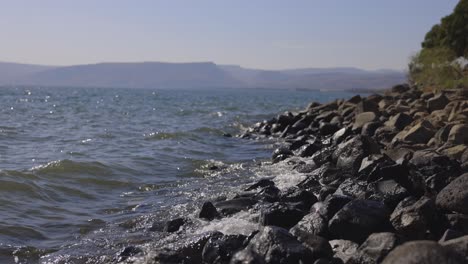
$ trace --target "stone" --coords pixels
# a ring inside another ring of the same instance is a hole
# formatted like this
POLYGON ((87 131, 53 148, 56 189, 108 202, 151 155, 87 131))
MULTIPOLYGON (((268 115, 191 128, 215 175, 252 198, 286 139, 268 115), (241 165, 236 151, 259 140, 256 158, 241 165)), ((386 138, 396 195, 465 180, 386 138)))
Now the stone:
POLYGON ((265 226, 252 238, 247 246, 242 250, 235 254, 231 260, 230 264, 257 263, 262 263, 295 264, 312 262, 314 261, 312 253, 308 248, 301 243, 285 229, 279 227, 269 226, 265 226))
POLYGON ((349 134, 350 136, 351 130, 346 128, 347 127, 344 127, 342 128, 333 134, 332 139, 332 141, 336 144, 338 144, 341 143, 349 134))
POLYGON ((415 125, 408 130, 404 130, 399 133, 394 137, 393 142, 399 141, 400 140, 405 142, 414 143, 426 144, 433 136, 435 132, 433 125, 427 121, 423 121, 415 125))
POLYGON ((329 242, 333 251, 334 255, 334 257, 340 259, 343 263, 347 263, 357 252, 359 245, 356 243, 352 241, 339 239, 340 240, 330 240, 329 242))
POLYGON ((253 205, 257 203, 257 201, 251 198, 243 197, 239 197, 241 198, 236 198, 229 200, 217 202, 216 201, 215 206, 219 211, 222 215, 226 216, 251 208, 253 205))
POLYGON ((304 216, 295 226, 291 228, 290 233, 296 237, 300 237, 305 235, 303 234, 308 234, 321 236, 328 237, 328 219, 324 216, 316 212, 312 212, 304 216))
POLYGON ((164 230, 166 232, 175 232, 179 230, 181 226, 182 226, 186 223, 186 219, 182 218, 177 218, 172 220, 171 220, 167 222, 166 223, 164 230))
POLYGON ((203 205, 201 210, 199 214, 199 218, 204 219, 210 221, 220 216, 215 206, 210 202, 205 202, 203 205))
POLYGON ((356 115, 354 124, 352 129, 353 131, 361 129, 366 123, 372 122, 377 120, 378 118, 377 114, 373 112, 364 112, 356 115))
POLYGON ((252 185, 245 189, 247 191, 255 190, 256 189, 270 186, 274 186, 275 184, 272 180, 268 179, 260 179, 258 182, 252 185))
POLYGON ((276 163, 289 157, 293 155, 293 154, 289 149, 288 147, 283 146, 274 150, 273 154, 272 155, 272 159, 273 163, 276 163))
POLYGON ((346 179, 340 184, 335 192, 335 195, 348 196, 348 197, 359 198, 365 198, 366 192, 367 182, 363 181, 356 181, 349 178, 347 179, 346 179))
POLYGON ((260 217, 260 223, 265 226, 276 226, 288 229, 292 227, 298 223, 302 218, 304 216, 304 212, 293 207, 288 206, 285 204, 276 203, 262 210, 260 217))
POLYGON ((436 205, 440 208, 448 211, 452 211, 465 214, 468 214, 468 172, 458 177, 442 189, 439 193, 436 198, 436 205))
POLYGON ((316 203, 317 202, 317 198, 312 191, 300 189, 301 188, 293 188, 281 194, 281 198, 279 199, 283 202, 290 203, 302 204, 298 206, 296 204, 296 208, 301 208, 306 211, 308 211, 312 205, 316 203))
POLYGON ((453 252, 457 253, 457 255, 464 257, 465 263, 468 263, 468 235, 457 238, 448 240, 441 243, 440 243, 444 248, 448 249, 453 252))
POLYGON ((448 148, 442 150, 441 153, 453 159, 455 159, 460 160, 464 152, 468 149, 467 145, 461 144, 459 145, 458 145, 448 148))
POLYGON ((407 242, 397 247, 387 255, 387 257, 383 260, 382 264, 418 264, 422 263, 427 264, 439 264, 443 263, 452 264, 460 264, 465 263, 463 259, 451 250, 440 245, 436 242, 432 241, 427 241, 424 240, 420 241, 415 241, 407 242))
POLYGON ((316 211, 325 216, 327 220, 329 220, 340 210, 347 204, 352 201, 352 197, 343 195, 332 194, 327 197, 323 203, 316 203, 311 209, 312 212, 316 211))
POLYGON ((468 144, 468 125, 461 124, 457 124, 452 127, 449 133, 447 141, 451 144, 468 144))
POLYGON ((346 264, 376 264, 381 263, 391 250, 392 251, 397 245, 401 244, 401 240, 396 234, 388 232, 384 232, 380 233, 375 233, 370 235, 359 247, 356 253, 350 259, 346 264))
POLYGON ((330 259, 333 255, 333 251, 328 241, 322 237, 309 233, 305 232, 301 232, 296 234, 295 236, 299 242, 300 241, 304 246, 306 246, 312 253, 312 259, 326 258, 330 259))
POLYGON ((439 240, 438 242, 442 244, 443 243, 447 241, 455 239, 463 236, 463 232, 453 229, 449 229, 451 228, 447 229, 439 240))
POLYGON ((412 117, 404 113, 399 113, 399 114, 392 116, 386 123, 385 121, 385 125, 399 131, 403 129, 407 126, 412 123, 413 119, 412 117))
POLYGON ((435 229, 443 227, 441 226, 437 226, 438 222, 438 218, 435 206, 434 201, 426 197, 421 197, 418 201, 411 197, 408 197, 401 201, 394 210, 390 217, 390 222, 396 231, 403 236, 412 239, 422 239, 426 238, 426 232, 431 231, 434 233, 439 233, 435 229))
POLYGON ((410 195, 407 189, 400 185, 399 183, 392 179, 388 179, 390 180, 385 180, 377 182, 372 183, 367 186, 369 192, 375 193, 368 199, 383 201, 388 208, 395 208, 399 202, 410 195))
POLYGON ((202 254, 203 263, 229 263, 231 258, 234 253, 244 248, 244 241, 246 240, 246 236, 240 235, 225 235, 223 236, 217 236, 209 238, 205 245, 203 249, 202 254))
POLYGON ((388 229, 388 219, 390 212, 388 208, 381 202, 368 200, 361 200, 357 199, 350 202, 337 212, 329 222, 329 231, 334 237, 354 241, 360 243, 364 241, 369 235, 375 232, 384 231, 388 229))
POLYGON ((311 156, 322 148, 322 145, 320 141, 316 140, 312 143, 308 144, 302 146, 299 150, 299 156, 302 157, 309 157, 311 156))
POLYGON ((436 95, 432 98, 430 98, 427 102, 427 108, 428 108, 430 112, 437 110, 440 110, 445 108, 445 107, 449 102, 448 98, 445 95, 441 93, 436 95))
POLYGON ((400 94, 404 93, 410 90, 410 88, 408 84, 400 84, 396 85, 391 88, 391 92, 393 93, 400 94))
POLYGON ((129 247, 125 247, 119 255, 119 256, 117 260, 118 262, 122 262, 129 258, 130 257, 134 256, 144 251, 141 250, 143 249, 133 246, 127 246, 129 247))
POLYGON ((370 154, 376 154, 380 152, 378 145, 369 138, 362 136, 357 136, 345 142, 339 144, 337 148, 333 154, 333 158, 337 160, 336 167, 343 170, 343 172, 353 175, 357 173, 360 167, 363 158, 370 154))
POLYGON ((364 125, 361 130, 361 135, 371 137, 375 134, 375 131, 383 124, 379 121, 374 121, 376 122, 371 122, 364 124, 364 125))
POLYGON ((378 104, 372 101, 370 101, 366 99, 363 100, 357 104, 356 103, 355 113, 358 114, 366 112, 372 112, 377 113, 379 112, 379 108, 378 104))

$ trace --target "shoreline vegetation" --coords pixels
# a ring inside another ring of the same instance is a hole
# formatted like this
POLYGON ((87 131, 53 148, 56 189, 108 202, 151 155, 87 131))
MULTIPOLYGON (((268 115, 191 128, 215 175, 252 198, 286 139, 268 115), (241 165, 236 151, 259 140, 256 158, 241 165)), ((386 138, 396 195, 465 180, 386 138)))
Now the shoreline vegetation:
MULTIPOLYGON (((438 93, 424 92, 408 85, 398 85, 381 95, 375 94, 364 97, 357 95, 347 100, 337 100, 323 104, 313 102, 305 109, 296 113, 288 112, 256 124, 238 137, 246 139, 273 138, 281 144, 272 154, 271 164, 284 163, 297 173, 304 174, 304 180, 287 189, 280 189, 275 181, 276 175, 262 179, 228 199, 221 197, 215 200, 206 201, 197 213, 199 219, 207 222, 219 220, 240 212, 258 216, 258 230, 248 235, 228 235, 215 231, 204 233, 158 250, 151 257, 158 263, 438 263, 466 263, 468 259, 468 124, 468 93, 465 89, 438 93)), ((181 233, 192 220, 184 217, 168 221, 163 229, 167 232, 181 233)), ((120 257, 130 261, 143 251, 135 246, 124 250, 120 257)))

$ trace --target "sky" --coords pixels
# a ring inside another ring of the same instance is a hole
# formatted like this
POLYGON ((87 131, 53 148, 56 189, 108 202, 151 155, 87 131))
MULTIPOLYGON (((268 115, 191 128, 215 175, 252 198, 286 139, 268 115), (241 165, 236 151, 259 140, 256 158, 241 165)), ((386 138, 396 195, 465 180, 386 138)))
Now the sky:
POLYGON ((0 0, 0 61, 55 65, 88 64, 102 62, 135 62, 142 61, 191 62, 210 61, 220 64, 240 65, 248 68, 277 69, 314 67, 357 67, 365 69, 405 69, 410 56, 420 49, 420 44, 426 32, 443 17, 451 13, 458 0, 260 0, 169 0, 165 1, 151 0, 0 0))

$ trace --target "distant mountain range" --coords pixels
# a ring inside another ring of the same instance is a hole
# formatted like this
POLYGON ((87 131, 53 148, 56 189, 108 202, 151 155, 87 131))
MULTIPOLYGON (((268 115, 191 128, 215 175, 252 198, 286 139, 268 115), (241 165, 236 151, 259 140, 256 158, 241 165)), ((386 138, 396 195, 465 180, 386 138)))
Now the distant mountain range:
POLYGON ((0 62, 0 85, 30 85, 53 86, 94 87, 143 88, 164 88, 173 89, 182 88, 186 89, 197 88, 270 88, 330 90, 371 89, 387 88, 393 85, 407 81, 405 73, 401 71, 385 70, 369 71, 356 68, 313 68, 278 70, 269 70, 249 69, 234 65, 218 65, 212 62, 180 63, 147 62, 135 63, 102 63, 85 65, 65 66, 48 66, 0 62))

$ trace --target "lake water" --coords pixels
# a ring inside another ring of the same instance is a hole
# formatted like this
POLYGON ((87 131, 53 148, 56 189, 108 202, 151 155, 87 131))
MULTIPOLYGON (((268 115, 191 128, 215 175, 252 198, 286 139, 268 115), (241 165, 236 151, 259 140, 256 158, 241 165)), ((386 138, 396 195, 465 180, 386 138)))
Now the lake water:
MULTIPOLYGON (((194 215, 203 201, 221 195, 228 195, 241 186, 272 172, 258 166, 270 158, 272 142, 265 140, 251 140, 223 136, 224 133, 236 134, 252 123, 272 117, 286 110, 304 109, 310 101, 324 102, 352 95, 342 92, 294 91, 286 90, 246 90, 242 89, 186 91, 123 89, 56 88, 25 88, 5 87, 0 89, 0 263, 24 263, 45 262, 58 263, 77 256, 107 254, 130 244, 141 244, 158 238, 158 234, 149 230, 153 223, 180 216, 194 215)), ((224 223, 218 223, 218 228, 230 228, 224 223)), ((248 222, 243 228, 248 229, 248 222)))

